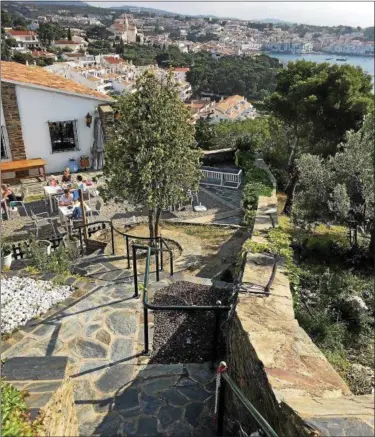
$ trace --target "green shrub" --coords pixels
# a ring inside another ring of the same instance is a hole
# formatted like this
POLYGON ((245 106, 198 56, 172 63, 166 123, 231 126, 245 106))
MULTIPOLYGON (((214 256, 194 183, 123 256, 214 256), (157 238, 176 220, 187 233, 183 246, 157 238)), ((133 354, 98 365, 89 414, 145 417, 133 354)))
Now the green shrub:
POLYGON ((244 210, 244 215, 242 221, 242 225, 246 226, 250 229, 253 229, 256 215, 256 210, 255 210, 248 209, 244 210))
POLYGON ((16 437, 14 436, 30 437, 39 435, 41 430, 41 425, 39 420, 32 422, 30 419, 27 407, 24 400, 25 394, 22 393, 10 384, 1 379, 1 406, 2 434, 3 437, 16 437))
POLYGON ((255 214, 257 209, 259 196, 265 196, 270 197, 272 194, 273 186, 266 171, 254 166, 253 154, 249 152, 238 151, 236 154, 236 161, 237 165, 241 166, 245 173, 244 186, 242 194, 241 206, 244 212, 243 224, 251 228, 254 226, 255 214))
POLYGON ((70 272, 72 264, 77 255, 77 253, 68 250, 68 249, 61 245, 54 251, 48 255, 45 249, 38 245, 34 239, 30 244, 30 252, 29 254, 32 268, 37 270, 42 273, 47 273, 66 274, 70 272))

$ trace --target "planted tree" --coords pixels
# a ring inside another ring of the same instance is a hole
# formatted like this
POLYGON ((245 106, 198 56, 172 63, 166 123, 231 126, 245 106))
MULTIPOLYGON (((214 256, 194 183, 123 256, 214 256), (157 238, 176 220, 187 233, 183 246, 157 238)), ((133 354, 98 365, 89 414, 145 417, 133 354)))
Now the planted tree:
POLYGON ((189 190, 197 190, 201 174, 199 161, 200 153, 196 148, 194 136, 194 127, 190 121, 190 113, 180 100, 171 76, 163 83, 151 73, 147 72, 138 79, 135 92, 118 99, 120 116, 109 135, 109 139, 105 149, 105 161, 104 174, 106 181, 105 198, 120 201, 129 201, 135 205, 143 205, 148 211, 150 238, 159 236, 159 222, 161 211, 173 204, 181 203, 187 200, 189 190))
MULTIPOLYGON (((362 127, 358 132, 352 131, 348 132, 346 142, 339 145, 337 155, 325 159, 315 155, 305 154, 297 162, 297 166, 300 176, 300 183, 296 199, 297 212, 304 219, 310 222, 317 221, 331 221, 348 226, 355 230, 359 228, 371 235, 369 250, 373 255, 375 244, 374 208, 374 161, 375 157, 374 146, 374 118, 373 113, 367 116, 362 127)), ((352 242, 353 247, 357 244, 356 237, 352 242)))
POLYGON ((295 192, 299 177, 297 170, 296 161, 303 153, 320 154, 324 156, 334 155, 337 150, 337 144, 343 141, 347 130, 359 130, 364 117, 373 106, 373 99, 371 77, 363 72, 361 68, 348 65, 339 66, 326 63, 319 64, 305 61, 298 61, 293 63, 289 63, 287 68, 278 73, 276 90, 268 100, 267 104, 268 110, 282 122, 288 132, 288 160, 286 166, 289 177, 289 183, 286 189, 287 199, 283 213, 290 214, 292 210, 295 192))
POLYGON ((50 46, 52 42, 52 41, 64 39, 66 35, 65 29, 61 27, 58 23, 44 23, 39 25, 38 34, 40 40, 44 46, 50 46))

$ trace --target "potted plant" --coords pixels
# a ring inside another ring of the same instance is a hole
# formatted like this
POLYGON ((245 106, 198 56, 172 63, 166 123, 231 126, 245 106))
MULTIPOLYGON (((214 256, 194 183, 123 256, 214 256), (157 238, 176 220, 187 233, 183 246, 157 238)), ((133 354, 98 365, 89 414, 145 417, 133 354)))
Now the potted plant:
POLYGON ((76 235, 68 234, 63 237, 63 243, 65 247, 69 250, 73 251, 77 251, 80 247, 80 240, 78 236, 76 235))
POLYGON ((50 241, 46 240, 37 240, 36 243, 38 246, 45 250, 46 254, 49 255, 51 254, 51 249, 52 245, 50 241))
POLYGON ((5 242, 2 242, 1 245, 1 269, 7 268, 9 269, 11 265, 12 261, 12 253, 10 245, 5 242))

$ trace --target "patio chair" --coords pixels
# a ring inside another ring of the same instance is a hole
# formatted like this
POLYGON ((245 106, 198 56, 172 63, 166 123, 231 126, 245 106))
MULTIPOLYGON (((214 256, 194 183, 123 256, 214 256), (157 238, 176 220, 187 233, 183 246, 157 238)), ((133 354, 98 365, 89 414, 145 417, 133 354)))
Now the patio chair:
POLYGON ((19 208, 22 208, 26 217, 30 217, 28 213, 24 202, 20 200, 15 200, 17 201, 10 201, 9 204, 9 213, 11 218, 16 211, 19 213, 19 208))
POLYGON ((101 211, 102 207, 102 202, 99 200, 97 200, 95 204, 95 207, 93 208, 90 207, 90 211, 87 212, 87 216, 90 221, 91 218, 94 222, 94 217, 97 216, 97 217, 100 216, 101 211))
POLYGON ((53 196, 52 194, 52 199, 53 211, 58 211, 59 204, 59 200, 61 196, 61 194, 54 194, 53 196))
POLYGON ((51 226, 54 235, 56 238, 56 232, 54 224, 55 221, 58 220, 58 217, 49 217, 49 216, 48 212, 42 212, 44 213, 35 214, 32 210, 31 212, 31 218, 34 224, 35 228, 35 237, 38 238, 39 234, 39 230, 44 226, 51 226))

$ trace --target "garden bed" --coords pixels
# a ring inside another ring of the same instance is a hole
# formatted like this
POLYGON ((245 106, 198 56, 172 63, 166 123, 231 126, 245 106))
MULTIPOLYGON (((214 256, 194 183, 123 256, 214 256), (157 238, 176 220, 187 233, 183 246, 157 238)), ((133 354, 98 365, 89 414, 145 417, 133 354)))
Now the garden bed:
MULTIPOLYGON (((210 361, 213 353, 215 328, 215 315, 213 311, 199 311, 195 312, 175 311, 154 311, 154 325, 153 348, 151 359, 151 363, 199 363, 210 361)), ((156 305, 179 305, 183 306, 200 305, 217 305, 219 300, 223 306, 227 304, 229 296, 228 291, 207 286, 181 281, 155 292, 152 303, 156 305)))
POLYGON ((1 292, 2 296, 1 309, 1 330, 2 334, 8 334, 25 324, 30 320, 43 314, 48 311, 51 307, 64 300, 74 292, 74 288, 64 285, 56 285, 48 281, 37 280, 26 277, 25 278, 13 277, 7 278, 1 277, 1 292))

